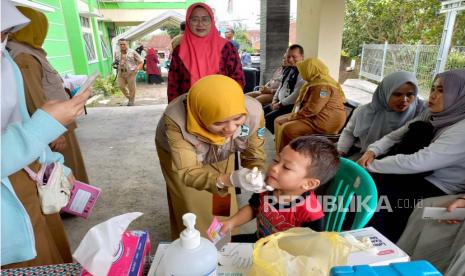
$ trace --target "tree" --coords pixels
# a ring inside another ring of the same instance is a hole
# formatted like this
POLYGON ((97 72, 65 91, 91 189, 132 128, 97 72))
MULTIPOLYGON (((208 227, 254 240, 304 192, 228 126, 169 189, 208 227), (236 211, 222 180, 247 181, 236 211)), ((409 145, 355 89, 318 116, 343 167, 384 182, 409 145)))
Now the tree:
POLYGON ((246 26, 240 23, 236 23, 233 28, 234 30, 234 40, 235 40, 239 43, 240 47, 240 49, 243 49, 249 52, 251 48, 252 44, 248 38, 247 35, 247 31, 246 26))
MULTIPOLYGON (((386 41, 391 44, 415 44, 419 42, 423 44, 440 44, 444 22, 445 14, 439 14, 441 6, 439 0, 346 0, 346 11, 343 38, 343 50, 353 57, 361 54, 361 45, 364 43, 383 43, 386 41)), ((457 16, 452 45, 462 45, 465 41, 465 12, 461 12, 457 16)))
POLYGON ((178 26, 173 25, 169 24, 161 28, 161 29, 166 31, 170 37, 170 38, 174 38, 176 36, 180 33, 180 27, 178 26))

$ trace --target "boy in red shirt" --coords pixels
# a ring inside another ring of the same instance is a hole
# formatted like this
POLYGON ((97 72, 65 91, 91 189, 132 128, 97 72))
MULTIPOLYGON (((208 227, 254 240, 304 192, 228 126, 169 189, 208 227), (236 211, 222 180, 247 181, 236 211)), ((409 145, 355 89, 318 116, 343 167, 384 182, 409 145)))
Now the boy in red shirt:
POLYGON ((304 136, 295 139, 276 156, 268 170, 265 181, 267 185, 273 187, 274 191, 253 194, 248 204, 242 208, 231 218, 222 222, 221 234, 225 234, 229 231, 246 223, 257 217, 257 232, 253 234, 238 235, 232 237, 232 242, 253 242, 262 237, 294 227, 309 227, 316 231, 323 231, 323 210, 313 191, 318 187, 333 178, 339 166, 339 155, 334 145, 328 139, 312 136, 304 136))

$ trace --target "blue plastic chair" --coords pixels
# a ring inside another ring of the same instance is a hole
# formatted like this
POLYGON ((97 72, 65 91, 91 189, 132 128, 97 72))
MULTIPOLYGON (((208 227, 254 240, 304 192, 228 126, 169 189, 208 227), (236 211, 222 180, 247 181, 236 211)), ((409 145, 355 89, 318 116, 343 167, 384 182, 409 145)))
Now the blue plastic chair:
POLYGON ((360 210, 356 210, 354 220, 351 227, 351 230, 359 229, 364 227, 372 217, 376 209, 378 201, 378 195, 375 183, 367 171, 356 163, 346 158, 340 158, 340 167, 331 183, 327 194, 336 198, 337 208, 326 213, 325 222, 325 230, 340 232, 350 204, 355 195, 359 197, 356 201, 365 202, 367 207, 366 209, 362 203, 360 210))
POLYGON ((147 75, 145 71, 139 70, 136 75, 136 82, 146 82, 147 80, 147 75))

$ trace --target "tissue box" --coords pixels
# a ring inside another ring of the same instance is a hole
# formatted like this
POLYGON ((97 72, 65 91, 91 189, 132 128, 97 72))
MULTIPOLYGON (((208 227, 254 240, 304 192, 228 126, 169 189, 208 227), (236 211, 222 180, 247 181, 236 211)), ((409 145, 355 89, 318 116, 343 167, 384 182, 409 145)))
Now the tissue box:
MULTIPOLYGON (((110 276, 142 276, 144 266, 146 258, 150 252, 151 248, 148 233, 147 231, 126 231, 123 235, 117 252, 114 257, 112 265, 107 275, 110 276)), ((85 271, 80 275, 85 276, 92 275, 86 271, 85 271)))

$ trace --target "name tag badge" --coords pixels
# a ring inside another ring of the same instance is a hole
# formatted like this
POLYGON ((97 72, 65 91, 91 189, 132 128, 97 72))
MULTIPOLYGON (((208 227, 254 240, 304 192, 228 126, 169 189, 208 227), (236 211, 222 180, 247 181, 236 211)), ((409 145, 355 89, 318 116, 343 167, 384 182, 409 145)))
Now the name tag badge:
POLYGON ((249 135, 250 128, 246 125, 241 125, 241 133, 240 131, 239 137, 244 137, 249 135))
POLYGON ((265 134, 265 127, 261 127, 263 128, 259 128, 257 131, 257 135, 259 139, 260 138, 263 139, 265 134))
POLYGON ((323 90, 321 90, 320 93, 320 97, 324 97, 328 96, 328 92, 323 90))

